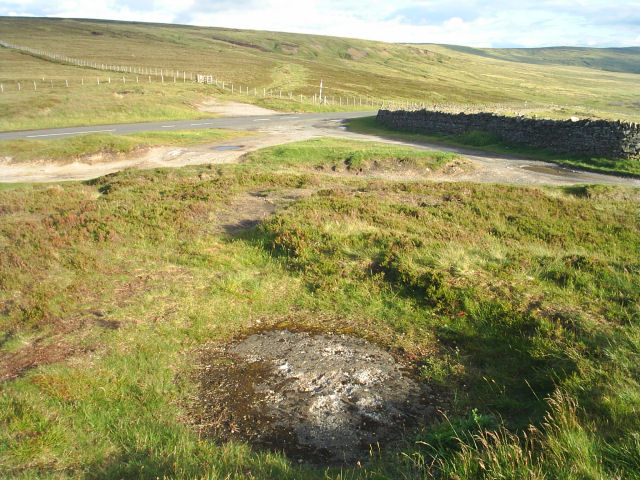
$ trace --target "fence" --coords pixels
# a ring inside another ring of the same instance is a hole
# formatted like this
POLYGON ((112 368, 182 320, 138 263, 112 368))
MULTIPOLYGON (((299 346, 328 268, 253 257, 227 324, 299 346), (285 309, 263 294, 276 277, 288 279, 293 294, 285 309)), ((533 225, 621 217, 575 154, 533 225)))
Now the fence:
POLYGON ((245 95, 249 97, 275 98, 320 106, 326 106, 336 108, 345 107, 393 110, 413 110, 424 109, 454 113, 467 113, 488 112, 521 115, 534 115, 538 111, 563 107, 571 109, 590 110, 580 106, 563 106, 551 104, 531 104, 520 102, 478 105, 458 104, 434 104, 430 102, 416 102, 415 99, 381 98, 365 94, 347 94, 344 90, 336 89, 329 90, 324 86, 325 95, 296 93, 262 87, 251 87, 245 84, 239 85, 206 72, 190 72, 175 68, 126 65, 115 65, 111 62, 103 63, 62 55, 28 47, 13 44, 0 40, 0 47, 9 48, 54 61, 92 70, 108 72, 104 75, 82 77, 78 80, 60 79, 55 80, 42 77, 36 80, 18 81, 7 84, 0 82, 0 94, 10 91, 38 90, 44 88, 69 88, 93 84, 97 85, 153 83, 168 85, 191 82, 207 85, 214 85, 225 93, 229 92, 233 95, 245 95), (326 91, 332 91, 332 95, 327 95, 326 91))
POLYGON ((232 94, 266 98, 272 98, 336 107, 404 109, 423 108, 427 105, 404 99, 385 99, 367 95, 358 95, 348 94, 336 89, 332 95, 326 95, 327 90, 325 86, 325 95, 295 93, 272 88, 254 87, 221 79, 209 73, 187 71, 175 68, 123 65, 115 65, 111 63, 104 63, 71 57, 25 46, 17 45, 0 40, 1 47, 22 51, 38 57, 83 68, 107 72, 117 72, 118 76, 112 75, 89 77, 74 81, 67 79, 59 80, 48 79, 20 81, 10 84, 0 83, 0 94, 12 89, 17 91, 36 90, 46 86, 50 88, 68 88, 92 84, 99 85, 117 83, 151 83, 172 84, 192 82, 207 85, 214 85, 224 91, 232 94))

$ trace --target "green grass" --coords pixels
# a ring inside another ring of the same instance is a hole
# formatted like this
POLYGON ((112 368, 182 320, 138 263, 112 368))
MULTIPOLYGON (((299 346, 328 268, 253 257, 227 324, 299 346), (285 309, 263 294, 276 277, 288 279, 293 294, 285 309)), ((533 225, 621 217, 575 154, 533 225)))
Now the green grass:
POLYGON ((96 133, 48 140, 22 139, 0 141, 0 154, 11 157, 11 162, 17 163, 32 160, 50 160, 58 162, 71 162, 78 157, 95 154, 125 154, 144 147, 164 145, 192 145, 222 141, 252 134, 250 132, 208 129, 206 130, 155 131, 124 135, 116 135, 101 133, 96 133))
POLYGON ((312 169, 318 171, 326 170, 337 171, 347 171, 358 173, 376 170, 411 169, 419 170, 430 169, 437 169, 459 156, 458 155, 435 151, 422 151, 372 142, 352 141, 334 138, 323 138, 266 148, 259 151, 247 154, 244 158, 245 163, 269 166, 273 168, 291 167, 312 169))
POLYGON ((414 142, 424 142, 450 146, 469 147, 480 150, 547 161, 564 166, 601 173, 629 176, 640 176, 640 161, 628 159, 616 159, 596 158, 587 156, 560 154, 551 152, 544 149, 506 142, 502 141, 498 136, 489 132, 474 131, 458 135, 426 134, 414 132, 407 132, 395 130, 378 124, 373 116, 363 118, 351 119, 348 124, 348 129, 358 133, 377 135, 414 142))
MULTIPOLYGON (((540 112, 566 117, 575 114, 638 121, 637 107, 640 102, 638 75, 629 67, 637 63, 637 52, 632 49, 562 51, 561 56, 541 49, 539 57, 552 59, 541 64, 532 63, 533 53, 515 57, 512 51, 463 49, 439 45, 406 45, 322 36, 171 25, 81 20, 2 17, 0 29, 4 41, 107 64, 197 72, 213 72, 229 85, 272 90, 278 98, 264 98, 244 95, 243 100, 287 111, 345 110, 360 109, 360 100, 380 105, 381 101, 485 106, 491 110, 533 113, 540 112), (321 79, 327 99, 356 98, 356 105, 319 107, 310 103, 309 98, 318 91, 321 79), (303 104, 288 101, 288 93, 307 97, 303 104), (616 64, 620 72, 602 71, 616 64), (577 65, 559 65, 562 59, 577 65), (285 99, 279 100, 279 90, 284 91, 285 99), (591 65, 584 62, 587 57, 594 60, 591 65)), ((231 90, 187 83, 172 84, 172 76, 164 86, 154 76, 152 84, 136 85, 134 75, 127 75, 127 85, 122 85, 121 74, 76 67, 0 48, 0 81, 6 88, 0 106, 0 129, 32 128, 99 122, 119 122, 126 118, 141 120, 201 117, 195 105, 207 96, 227 97, 231 90), (22 81, 24 89, 17 94, 17 81, 22 81), (33 80, 37 80, 38 94, 32 91, 33 80), (96 85, 96 75, 101 77, 101 88, 96 85), (112 85, 105 85, 108 76, 112 76, 112 85)))
POLYGON ((314 168, 343 165, 349 150, 362 162, 446 162, 450 156, 326 138, 252 153, 244 164, 122 171, 89 182, 27 186, 0 191, 0 367, 38 351, 37 366, 0 385, 0 464, 5 478, 404 478, 639 478, 640 387, 637 357, 640 353, 640 274, 640 189, 589 185, 557 188, 460 183, 392 182, 348 176, 313 175, 314 168), (223 444, 197 435, 185 414, 198 387, 190 381, 195 349, 209 341, 226 339, 256 325, 256 320, 352 333, 404 352, 439 395, 446 417, 393 449, 376 453, 364 465, 325 469, 301 465, 277 452, 258 452, 238 443, 223 444), (239 197, 254 193, 286 196, 298 190, 314 191, 253 229, 230 235, 215 229, 239 197), (69 351, 70 358, 45 361, 53 351, 69 351))

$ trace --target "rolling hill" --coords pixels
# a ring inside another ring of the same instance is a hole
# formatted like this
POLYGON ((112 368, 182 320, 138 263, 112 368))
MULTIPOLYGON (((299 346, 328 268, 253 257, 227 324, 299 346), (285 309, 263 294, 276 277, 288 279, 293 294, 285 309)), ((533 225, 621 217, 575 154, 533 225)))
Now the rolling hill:
MULTIPOLYGON (((324 94, 331 98, 366 98, 378 101, 503 106, 514 108, 534 107, 549 111, 552 104, 566 106, 558 115, 582 114, 636 120, 640 103, 639 49, 474 49, 453 46, 398 44, 313 35, 132 22, 2 17, 0 21, 0 40, 106 65, 118 65, 133 69, 162 69, 173 72, 208 73, 231 84, 256 91, 263 89, 307 96, 317 93, 321 79, 324 84, 324 94)), ((16 81, 30 82, 44 77, 76 85, 97 73, 94 69, 77 67, 9 49, 1 48, 0 53, 0 81, 13 93, 16 81)), ((191 84, 179 94, 185 99, 178 99, 165 91, 160 104, 173 105, 186 116, 198 113, 193 107, 198 98, 224 92, 191 84)), ((20 116, 33 116, 29 106, 33 101, 10 103, 6 97, 0 106, 3 118, 15 118, 19 129, 30 122, 18 122, 20 116)), ((74 90, 61 99, 47 90, 46 111, 55 118, 59 103, 73 103, 74 90)), ((254 98, 246 100, 286 110, 304 110, 310 108, 285 102, 254 98)), ((146 96, 137 107, 140 119, 159 118, 157 113, 145 113, 146 96)), ((96 101, 83 97, 80 103, 90 110, 96 101)), ((139 92, 133 90, 127 98, 134 102, 139 92)))

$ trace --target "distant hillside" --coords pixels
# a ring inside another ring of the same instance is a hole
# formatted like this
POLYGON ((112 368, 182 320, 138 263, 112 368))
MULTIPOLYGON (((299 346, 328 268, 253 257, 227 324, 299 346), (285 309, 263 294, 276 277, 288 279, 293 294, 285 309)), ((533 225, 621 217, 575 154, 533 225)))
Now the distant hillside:
POLYGON ((447 46, 452 50, 469 53, 495 59, 521 63, 526 63, 540 65, 561 65, 585 67, 606 71, 640 74, 640 47, 614 48, 553 47, 541 48, 483 49, 456 46, 447 46))
MULTIPOLYGON (((324 87, 323 94, 332 97, 367 98, 435 104, 514 105, 518 108, 536 105, 565 105, 580 115, 595 111, 621 118, 639 118, 640 107, 640 49, 587 49, 565 48, 528 49, 476 49, 455 46, 399 44, 315 35, 133 22, 37 18, 0 17, 0 40, 99 63, 137 67, 163 68, 181 71, 208 73, 235 85, 310 96, 317 92, 322 79, 324 87)), ((45 70, 48 77, 65 79, 95 74, 90 69, 61 64, 0 47, 0 82, 8 83, 43 77, 45 70)), ((25 106, 15 103, 16 115, 25 106)), ((67 101, 57 97, 56 102, 67 101)), ((192 91, 201 95, 193 86, 192 91)))

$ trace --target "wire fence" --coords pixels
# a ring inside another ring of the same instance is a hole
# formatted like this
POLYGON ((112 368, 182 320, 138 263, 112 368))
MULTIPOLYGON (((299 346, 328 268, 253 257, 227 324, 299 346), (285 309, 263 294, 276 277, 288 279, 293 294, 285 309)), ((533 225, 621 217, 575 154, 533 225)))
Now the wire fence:
POLYGON ((137 65, 118 65, 111 62, 100 62, 63 55, 29 47, 10 43, 0 40, 0 47, 20 51, 46 60, 82 68, 96 70, 99 74, 68 78, 49 78, 43 76, 36 79, 22 80, 0 81, 0 93, 35 91, 76 88, 90 85, 99 86, 111 85, 158 84, 167 86, 194 83, 215 87, 220 93, 249 98, 275 99, 320 107, 326 107, 334 109, 360 109, 411 110, 424 109, 449 113, 472 113, 487 112, 516 115, 535 116, 537 112, 544 111, 565 109, 596 113, 595 110, 579 106, 537 103, 519 101, 476 105, 453 103, 435 103, 427 101, 418 102, 414 99, 400 98, 382 98, 366 94, 357 94, 347 93, 344 89, 324 87, 318 85, 318 91, 313 94, 289 91, 284 89, 250 86, 245 82, 229 81, 211 73, 188 71, 183 69, 137 65))
POLYGON ((72 57, 29 47, 10 43, 0 40, 0 46, 6 48, 24 52, 47 60, 83 68, 101 71, 106 74, 89 75, 78 78, 48 78, 44 76, 35 79, 0 82, 0 94, 11 91, 36 91, 45 89, 70 88, 89 85, 136 84, 160 83, 167 86, 176 84, 197 83, 217 87, 222 93, 267 99, 277 99, 319 106, 365 109, 408 109, 425 108, 428 104, 415 102, 414 100, 381 98, 366 94, 350 94, 338 89, 334 91, 325 87, 324 92, 320 86, 319 91, 313 94, 288 91, 284 89, 252 86, 220 78, 210 73, 196 72, 174 68, 125 65, 119 65, 72 57))

